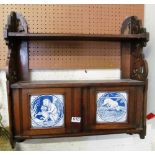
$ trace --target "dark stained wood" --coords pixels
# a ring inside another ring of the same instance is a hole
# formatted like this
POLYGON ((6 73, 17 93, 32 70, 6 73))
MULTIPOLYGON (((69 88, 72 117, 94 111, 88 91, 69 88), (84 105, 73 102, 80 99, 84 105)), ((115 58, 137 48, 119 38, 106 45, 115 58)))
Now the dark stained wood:
POLYGON ((143 41, 147 41, 148 35, 148 33, 134 34, 120 34, 116 35, 110 34, 105 34, 101 35, 93 34, 89 35, 91 34, 46 34, 48 33, 43 34, 37 33, 27 33, 13 32, 9 32, 7 38, 7 39, 11 40, 16 39, 25 40, 71 40, 83 41, 81 40, 88 41, 136 41, 134 40, 143 41))
POLYGON ((10 40, 6 37, 8 37, 8 33, 13 32, 27 33, 27 24, 23 16, 15 12, 11 12, 10 16, 8 16, 8 22, 4 30, 4 37, 8 46, 8 73, 7 77, 11 84, 17 81, 22 80, 29 80, 28 59, 28 49, 27 42, 23 42, 20 40, 10 40))
POLYGON ((144 138, 146 134, 146 119, 145 121, 146 113, 147 95, 148 79, 147 81, 148 68, 147 63, 142 53, 142 49, 146 44, 149 38, 149 35, 143 27, 140 20, 133 16, 128 18, 122 23, 121 34, 116 35, 110 34, 91 34, 93 35, 85 34, 44 34, 28 33, 28 29, 26 21, 21 15, 13 11, 8 18, 8 22, 4 31, 4 38, 8 46, 8 62, 7 85, 8 101, 10 125, 10 140, 13 148, 16 141, 21 141, 25 139, 34 138, 62 137, 73 136, 98 135, 104 134, 125 133, 131 134, 136 133, 140 134, 140 138, 144 138), (29 76, 28 47, 28 40, 51 40, 86 41, 115 41, 121 43, 121 80, 99 80, 59 81, 31 81, 29 76), (31 128, 30 103, 30 96, 35 94, 63 94, 65 98, 65 126, 58 128, 51 128, 39 129, 31 128), (96 123, 96 93, 99 91, 126 91, 128 94, 128 114, 127 121, 122 123, 96 123), (71 117, 81 117, 81 123, 71 123, 71 117))
POLYGON ((147 105, 147 98, 148 84, 148 78, 145 82, 145 86, 143 90, 143 99, 144 97, 142 108, 141 114, 142 112, 141 119, 142 121, 141 126, 143 130, 141 131, 140 136, 141 139, 144 139, 146 134, 146 119, 147 105))
MULTIPOLYGON (((140 40, 142 41, 135 40, 130 46, 130 52, 128 50, 125 50, 128 54, 130 53, 130 55, 126 61, 128 61, 129 65, 130 66, 127 66, 127 62, 124 62, 124 60, 120 60, 122 61, 121 67, 123 68, 123 73, 122 75, 126 74, 125 77, 127 74, 127 72, 129 72, 129 67, 130 69, 130 76, 127 77, 129 78, 144 81, 147 79, 148 73, 148 66, 147 62, 144 58, 144 56, 142 50, 146 45, 147 41, 149 41, 149 35, 148 33, 147 38, 145 41, 140 40), (125 71, 126 69, 127 71, 125 71)), ((121 29, 121 34, 126 34, 126 33, 131 35, 134 34, 141 34, 146 33, 146 29, 144 28, 143 28, 141 20, 134 16, 130 16, 132 17, 128 17, 123 23, 121 29)), ((122 42, 121 46, 126 48, 127 46, 123 43, 122 42)), ((121 51, 123 55, 122 55, 124 58, 125 54, 123 53, 125 48, 121 48, 124 49, 121 51)))
POLYGON ((27 81, 25 80, 29 81, 30 80, 29 69, 29 60, 28 47, 28 43, 26 42, 21 42, 20 45, 18 57, 18 72, 20 73, 18 73, 20 77, 19 78, 20 80, 27 81))
POLYGON ((135 117, 136 123, 136 127, 139 128, 143 128, 142 123, 143 125, 143 118, 142 120, 143 116, 143 108, 144 104, 143 106, 144 98, 143 94, 144 88, 145 87, 139 87, 136 89, 135 96, 135 101, 137 104, 135 106, 135 110, 136 108, 135 112, 136 116, 135 117))
MULTIPOLYGON (((18 13, 12 12, 11 12, 7 19, 7 24, 4 29, 4 37, 6 40, 6 44, 8 45, 8 49, 7 66, 8 66, 7 73, 7 90, 8 100, 9 118, 10 136, 10 142, 12 147, 16 146, 15 145, 14 132, 16 132, 15 129, 14 125, 16 125, 14 122, 15 113, 13 113, 17 111, 13 111, 14 107, 13 104, 14 103, 13 98, 14 97, 13 94, 12 90, 10 86, 11 84, 16 82, 20 80, 25 80, 25 79, 19 77, 21 77, 19 73, 24 73, 19 71, 20 65, 19 60, 22 60, 17 58, 19 58, 19 52, 18 52, 20 48, 20 41, 14 40, 8 40, 7 37, 9 32, 27 32, 27 25, 22 15, 21 17, 18 13)), ((25 54, 28 51, 24 51, 25 54)), ((17 121, 21 121, 19 119, 19 117, 17 121)), ((16 122, 17 124, 19 123, 17 122, 16 122)), ((23 69, 22 67, 21 70, 23 69)), ((18 109, 17 110, 18 112, 18 109)))
POLYGON ((125 42, 126 43, 121 43, 121 78, 123 79, 127 78, 127 79, 132 77, 130 77, 131 75, 131 64, 132 66, 131 59, 131 53, 130 55, 131 51, 131 43, 125 42))
MULTIPOLYGON (((71 114, 72 112, 71 116, 74 117, 81 117, 83 120, 82 113, 82 101, 83 103, 82 99, 82 95, 81 88, 73 88, 72 90, 72 94, 71 109, 71 114)), ((75 122, 71 122, 71 129, 72 133, 73 133, 81 132, 82 127, 82 123, 80 121, 79 123, 75 122)))
POLYGON ((142 81, 127 79, 121 79, 119 80, 89 80, 91 81, 87 80, 82 80, 68 81, 70 80, 66 81, 60 81, 62 80, 54 81, 55 80, 49 81, 23 81, 15 83, 11 85, 11 88, 41 88, 58 87, 76 87, 74 86, 79 87, 93 86, 120 86, 118 85, 122 86, 125 85, 123 86, 134 85, 144 85, 144 82, 142 81))
POLYGON ((89 108, 90 96, 90 91, 86 88, 84 87, 82 90, 82 103, 81 107, 82 111, 82 123, 81 121, 82 125, 82 132, 88 131, 90 128, 89 119, 88 115, 89 117, 90 106, 89 108))
POLYGON ((143 51, 142 52, 143 45, 142 45, 139 43, 134 43, 132 46, 132 54, 131 52, 132 59, 131 74, 131 79, 134 79, 144 81, 147 79, 148 73, 148 66, 147 62, 144 58, 143 51))
POLYGON ((35 139, 42 138, 40 139, 45 138, 52 138, 67 137, 75 137, 84 136, 97 135, 101 135, 114 134, 118 134, 123 133, 132 134, 130 133, 135 134, 140 134, 140 132, 144 129, 139 128, 135 129, 130 128, 132 129, 107 129, 109 130, 105 129, 101 131, 100 130, 94 131, 85 131, 76 133, 68 134, 51 135, 47 134, 48 135, 43 135, 27 136, 15 136, 16 139, 35 139))
POLYGON ((105 133, 109 133, 109 131, 116 133, 115 130, 121 130, 126 133, 130 133, 130 128, 132 133, 134 133, 133 130, 139 133, 143 132, 143 126, 141 120, 142 113, 138 111, 142 107, 138 107, 143 103, 143 98, 141 98, 142 93, 144 89, 144 86, 132 86, 128 85, 128 86, 117 87, 109 86, 103 87, 99 86, 93 87, 95 86, 90 86, 82 88, 75 88, 77 87, 71 88, 35 88, 37 89, 27 88, 19 89, 22 93, 19 98, 19 92, 15 88, 14 98, 14 102, 18 104, 14 106, 14 113, 16 113, 16 118, 17 124, 21 122, 21 125, 15 125, 15 129, 16 133, 14 135, 23 139, 30 136, 34 137, 37 136, 45 136, 49 135, 49 137, 63 136, 68 135, 75 135, 76 132, 79 135, 87 135, 87 131, 93 134, 98 132, 105 133), (30 125, 31 120, 30 119, 30 104, 29 100, 31 95, 38 94, 53 94, 65 94, 65 127, 59 128, 37 129, 32 129, 30 125), (128 121, 124 123, 108 123, 96 124, 96 109, 95 105, 96 97, 96 91, 125 91, 129 93, 128 108, 128 121), (82 116, 83 121, 79 124, 71 123, 71 117, 78 116, 82 116), (20 98, 20 107, 22 108, 17 107, 19 104, 19 99, 20 98), (84 128, 81 130, 82 125, 84 128), (81 97, 83 91, 83 97, 81 97), (82 111, 84 113, 81 113, 81 109, 82 111), (136 96, 141 95, 138 97, 136 96), (138 101, 138 106, 137 104, 138 101), (19 115, 20 112, 20 117, 19 115), (86 120, 86 125, 85 123, 86 120))
MULTIPOLYGON (((8 49, 7 66, 8 66, 7 73, 7 90, 8 102, 9 118, 10 136, 10 142, 12 147, 14 147, 15 143, 14 134, 14 118, 13 107, 14 109, 12 102, 13 104, 13 96, 12 91, 10 85, 13 83, 18 81, 19 80, 18 67, 18 53, 19 41, 13 41, 6 40, 6 44, 8 45, 8 49)), ((10 16, 8 16, 7 23, 7 24, 4 30, 4 38, 7 37, 8 32, 16 32, 18 28, 17 27, 18 23, 17 18, 17 14, 15 12, 11 12, 10 16)))
POLYGON ((21 106, 21 102, 22 104, 21 97, 22 97, 21 94, 21 90, 17 89, 16 88, 13 92, 13 104, 14 102, 13 108, 13 112, 14 120, 13 118, 14 122, 14 134, 19 135, 21 135, 22 130, 21 132, 21 130, 22 126, 21 123, 21 113, 22 113, 21 109, 22 111, 21 106))

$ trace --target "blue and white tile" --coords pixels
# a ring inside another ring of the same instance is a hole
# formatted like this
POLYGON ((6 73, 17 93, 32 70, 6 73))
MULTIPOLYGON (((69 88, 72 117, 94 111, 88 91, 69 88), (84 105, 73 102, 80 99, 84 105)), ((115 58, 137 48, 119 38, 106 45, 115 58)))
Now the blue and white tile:
POLYGON ((31 127, 34 128, 51 128, 60 127, 64 126, 64 96, 60 94, 53 94, 49 95, 34 95, 30 96, 30 102, 31 120, 31 127))
POLYGON ((127 120, 127 116, 128 98, 128 93, 124 91, 117 91, 113 92, 98 92, 97 94, 97 98, 96 105, 97 103, 96 114, 96 122, 98 123, 115 122, 126 122, 127 120))

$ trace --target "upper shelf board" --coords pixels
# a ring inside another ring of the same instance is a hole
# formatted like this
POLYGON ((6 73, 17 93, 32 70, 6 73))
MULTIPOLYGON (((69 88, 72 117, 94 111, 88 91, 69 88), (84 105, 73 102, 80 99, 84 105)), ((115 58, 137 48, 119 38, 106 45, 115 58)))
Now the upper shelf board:
POLYGON ((82 40, 85 41, 136 41, 134 40, 141 41, 148 41, 149 35, 149 33, 131 34, 62 34, 38 33, 31 33, 13 32, 7 32, 9 33, 5 35, 7 36, 4 36, 6 40, 18 39, 23 40, 65 40, 82 41, 82 40))

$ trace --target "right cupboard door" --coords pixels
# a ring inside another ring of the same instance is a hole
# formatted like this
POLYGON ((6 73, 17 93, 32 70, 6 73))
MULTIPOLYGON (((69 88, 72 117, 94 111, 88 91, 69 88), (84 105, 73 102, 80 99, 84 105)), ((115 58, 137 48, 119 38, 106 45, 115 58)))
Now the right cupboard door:
POLYGON ((88 125, 90 130, 93 131, 98 131, 113 130, 113 128, 116 132, 117 128, 119 130, 125 131, 129 129, 135 129, 140 127, 141 123, 140 117, 141 118, 142 117, 143 97, 143 89, 137 87, 131 86, 123 87, 125 86, 121 87, 105 87, 107 88, 101 87, 94 87, 90 88, 89 98, 88 113, 89 118, 88 119, 88 125))

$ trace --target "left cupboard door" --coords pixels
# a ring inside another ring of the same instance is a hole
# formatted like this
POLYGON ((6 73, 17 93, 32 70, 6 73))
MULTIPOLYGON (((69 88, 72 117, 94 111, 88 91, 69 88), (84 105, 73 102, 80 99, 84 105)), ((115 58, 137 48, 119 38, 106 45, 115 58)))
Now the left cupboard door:
MULTIPOLYGON (((18 121, 20 121, 18 124, 20 123, 19 127, 20 129, 20 135, 26 138, 31 137, 40 137, 44 136, 53 137, 71 132, 71 89, 69 88, 37 88, 35 89, 21 89, 20 91, 19 98, 19 110, 20 112, 19 117, 20 117, 18 121)), ((17 129, 18 131, 18 127, 17 125, 17 129)))

